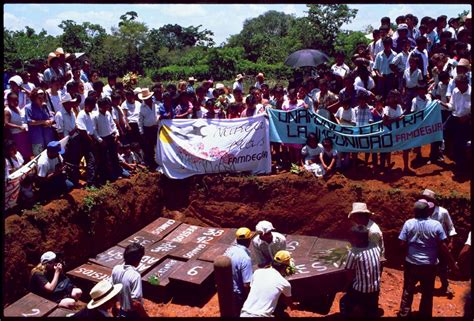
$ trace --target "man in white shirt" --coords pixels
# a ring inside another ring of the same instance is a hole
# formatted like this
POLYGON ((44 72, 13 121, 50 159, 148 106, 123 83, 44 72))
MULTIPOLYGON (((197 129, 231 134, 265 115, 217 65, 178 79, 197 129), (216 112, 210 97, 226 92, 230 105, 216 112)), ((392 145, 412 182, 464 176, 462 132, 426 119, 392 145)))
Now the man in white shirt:
POLYGON ((406 69, 410 68, 409 63, 410 58, 414 55, 421 57, 421 61, 419 61, 419 67, 423 74, 423 77, 426 79, 428 72, 428 53, 426 49, 427 45, 427 39, 425 36, 421 36, 416 39, 416 45, 415 49, 412 50, 409 55, 407 61, 406 69))
POLYGON ((135 318, 149 317, 143 306, 143 296, 141 274, 137 271, 137 267, 140 263, 145 251, 144 247, 137 243, 132 243, 126 247, 123 255, 125 263, 117 265, 113 268, 111 278, 113 284, 123 284, 122 292, 119 294, 120 308, 120 317, 135 318))
POLYGON ((61 156, 64 152, 59 141, 50 141, 47 146, 46 152, 41 153, 41 155, 38 159, 37 172, 38 179, 40 186, 40 191, 41 199, 49 199, 55 196, 60 195, 65 192, 69 192, 73 188, 74 184, 67 179, 64 169, 64 164, 62 156, 61 156))
POLYGON ((261 85, 264 84, 264 74, 262 73, 258 73, 256 77, 256 81, 257 80, 254 86, 256 89, 260 89, 261 91, 261 85))
POLYGON ((233 89, 239 88, 242 92, 243 93, 244 93, 243 80, 244 78, 242 74, 238 74, 235 79, 235 81, 233 85, 233 89))
POLYGON ((61 103, 63 108, 61 110, 57 111, 55 115, 56 129, 58 133, 59 138, 61 139, 67 136, 72 136, 77 132, 76 125, 76 114, 71 110, 79 105, 78 97, 73 99, 69 93, 67 93, 61 97, 61 103))
POLYGON ((377 92, 385 98, 389 91, 395 88, 395 72, 397 72, 397 69, 393 62, 396 55, 396 52, 392 50, 392 45, 393 43, 392 38, 387 37, 382 40, 384 50, 378 53, 376 56, 373 68, 378 78, 377 85, 377 92))
POLYGON ((353 225, 362 225, 367 227, 369 235, 369 241, 372 245, 380 247, 381 252, 381 257, 384 257, 384 245, 383 236, 382 232, 380 228, 371 218, 374 213, 368 210, 366 203, 356 202, 352 204, 352 210, 347 217, 352 221, 353 225))
POLYGON ((153 102, 153 97, 154 93, 147 88, 142 88, 142 92, 138 95, 140 100, 144 101, 143 102, 140 108, 139 115, 139 130, 142 137, 143 145, 144 156, 146 164, 150 170, 154 171, 158 166, 155 160, 155 147, 157 143, 158 119, 158 108, 157 104, 153 102))
POLYGON ((99 137, 98 141, 100 145, 99 151, 100 155, 100 160, 98 164, 98 173, 104 184, 107 179, 114 180, 122 173, 118 158, 118 149, 117 142, 119 137, 119 133, 115 123, 109 111, 111 104, 110 98, 100 98, 97 103, 99 108, 99 114, 94 115, 93 119, 96 132, 99 137), (111 168, 108 167, 108 162, 110 162, 111 168))
POLYGON ((466 163, 466 144, 470 137, 471 129, 471 86, 469 85, 467 75, 462 74, 455 77, 456 87, 451 95, 449 104, 440 103, 443 105, 448 107, 452 112, 452 116, 450 120, 450 128, 453 138, 453 150, 455 163, 458 170, 464 170, 466 163))
POLYGON ((121 107, 125 115, 125 126, 128 130, 127 137, 127 142, 130 143, 136 142, 140 142, 140 138, 139 125, 138 125, 141 102, 136 100, 134 92, 130 90, 125 91, 126 100, 122 103, 121 107))
POLYGON ((99 138, 95 130, 94 123, 92 116, 92 111, 96 105, 96 100, 92 97, 86 97, 84 105, 84 109, 79 112, 76 119, 76 125, 79 135, 71 138, 68 143, 68 155, 70 152, 74 154, 68 157, 75 166, 75 176, 79 177, 79 167, 80 161, 84 156, 87 166, 87 182, 88 186, 94 186, 96 174, 95 167, 95 159, 93 151, 93 145, 97 142, 99 138))
POLYGON ((336 62, 331 66, 331 70, 334 74, 339 76, 343 78, 348 74, 350 73, 350 69, 344 62, 345 56, 343 52, 338 52, 335 54, 335 58, 336 62))
MULTIPOLYGON (((432 190, 426 189, 423 192, 421 197, 431 202, 435 205, 432 214, 430 218, 440 222, 447 237, 447 247, 451 252, 453 245, 453 236, 457 235, 457 234, 450 216, 448 210, 440 206, 439 205, 435 194, 432 190)), ((439 263, 437 267, 437 271, 440 278, 441 284, 440 292, 444 295, 451 296, 454 294, 453 290, 449 287, 449 283, 447 275, 448 273, 448 263, 446 259, 441 255, 439 257, 439 263)))
POLYGON ((102 94, 103 97, 109 97, 111 96, 113 91, 115 88, 117 76, 114 74, 112 74, 108 76, 108 84, 103 87, 102 94))
POLYGON ((283 303, 293 308, 295 308, 291 299, 291 284, 284 278, 291 273, 291 256, 289 252, 285 250, 276 253, 271 263, 271 265, 255 271, 250 286, 250 291, 248 297, 243 306, 240 317, 273 317, 278 301, 283 293, 283 303))
POLYGON ((278 251, 282 250, 286 250, 286 239, 283 235, 279 233, 274 231, 275 229, 270 221, 262 220, 256 225, 256 229, 257 235, 253 238, 252 242, 253 248, 257 263, 259 267, 264 267, 269 265, 272 261, 274 256, 278 251))

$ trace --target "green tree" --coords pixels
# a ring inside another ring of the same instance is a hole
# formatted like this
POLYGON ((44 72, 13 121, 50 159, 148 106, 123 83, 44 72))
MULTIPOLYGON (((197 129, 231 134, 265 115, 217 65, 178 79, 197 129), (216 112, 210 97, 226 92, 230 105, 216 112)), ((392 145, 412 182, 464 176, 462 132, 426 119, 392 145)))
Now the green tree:
POLYGON ((161 40, 164 46, 171 50, 181 49, 183 48, 197 46, 203 46, 210 47, 214 45, 214 42, 212 38, 214 34, 213 32, 206 29, 201 31, 199 30, 203 25, 183 27, 177 24, 167 24, 158 29, 160 34, 161 40))
POLYGON ((59 40, 64 50, 68 52, 86 52, 91 53, 100 47, 106 35, 106 32, 104 28, 98 24, 93 24, 89 22, 85 22, 80 25, 71 20, 66 20, 61 22, 59 26, 64 32, 59 36, 59 40))
POLYGON ((244 20, 243 29, 239 34, 231 36, 228 41, 227 47, 243 47, 245 51, 244 58, 254 62, 273 63, 282 62, 288 54, 295 50, 300 49, 301 44, 297 37, 290 37, 290 32, 295 22, 295 16, 272 10, 255 18, 244 20))
POLYGON ((339 33, 336 40, 334 47, 335 51, 342 51, 345 55, 347 63, 349 62, 354 54, 358 44, 364 44, 368 45, 371 41, 365 37, 365 33, 359 31, 353 32, 355 31, 344 31, 339 33))
POLYGON ((26 26, 25 30, 15 31, 10 31, 4 28, 4 67, 18 70, 22 70, 32 60, 36 60, 40 59, 45 61, 48 55, 48 53, 58 47, 59 43, 57 38, 47 34, 47 33, 44 29, 37 33, 33 28, 26 26))
MULTIPOLYGON (((147 38, 148 28, 145 23, 136 21, 137 16, 136 12, 131 11, 121 16, 118 28, 112 27, 112 35, 118 38, 120 42, 126 49, 127 54, 124 58, 129 70, 134 71, 143 72, 143 67, 140 55, 142 49, 147 38)), ((126 70, 122 71, 126 73, 126 70)))
POLYGON ((337 37, 341 30, 342 25, 350 22, 357 14, 358 9, 350 9, 346 4, 326 4, 322 5, 318 4, 308 4, 308 16, 301 18, 298 22, 296 30, 301 36, 301 41, 306 48, 320 49, 330 55, 334 54, 334 44, 337 37))

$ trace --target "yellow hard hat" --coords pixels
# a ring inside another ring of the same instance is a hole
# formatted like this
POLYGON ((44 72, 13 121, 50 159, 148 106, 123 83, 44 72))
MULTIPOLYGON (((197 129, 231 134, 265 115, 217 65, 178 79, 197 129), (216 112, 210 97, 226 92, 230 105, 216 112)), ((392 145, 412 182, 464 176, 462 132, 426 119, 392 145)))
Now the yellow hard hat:
POLYGON ((236 235, 235 233, 237 239, 249 239, 253 237, 255 233, 254 233, 249 229, 245 227, 241 227, 236 231, 236 235))
POLYGON ((290 265, 291 257, 291 253, 285 250, 281 250, 276 253, 274 257, 274 261, 279 263, 281 264, 290 265))

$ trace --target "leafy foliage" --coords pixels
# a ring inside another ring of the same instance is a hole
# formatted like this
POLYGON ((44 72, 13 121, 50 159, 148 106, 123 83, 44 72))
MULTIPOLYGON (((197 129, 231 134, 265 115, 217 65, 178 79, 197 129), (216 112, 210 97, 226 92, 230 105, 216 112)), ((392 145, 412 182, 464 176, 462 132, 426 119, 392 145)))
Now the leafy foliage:
POLYGON ((60 46, 67 52, 85 52, 90 58, 94 67, 103 76, 114 72, 120 76, 132 72, 150 76, 155 80, 176 80, 193 76, 199 79, 210 78, 217 80, 233 79, 237 73, 252 75, 262 72, 271 78, 282 79, 290 77, 293 71, 282 63, 290 53, 303 48, 319 48, 331 55, 336 48, 351 55, 356 43, 362 39, 360 33, 351 33, 341 32, 340 27, 355 17, 357 10, 350 9, 345 5, 316 5, 310 4, 307 16, 302 18, 272 10, 254 18, 246 20, 240 33, 231 36, 225 45, 214 47, 213 32, 202 28, 202 25, 185 27, 177 24, 167 24, 155 29, 140 21, 137 12, 129 11, 120 16, 116 26, 111 28, 110 34, 98 24, 87 22, 79 24, 72 20, 64 20, 59 25, 63 32, 57 37, 49 35, 43 30, 37 34, 33 28, 27 27, 21 31, 11 31, 4 28, 4 69, 23 70, 32 59, 40 59, 45 63, 49 52, 60 46))

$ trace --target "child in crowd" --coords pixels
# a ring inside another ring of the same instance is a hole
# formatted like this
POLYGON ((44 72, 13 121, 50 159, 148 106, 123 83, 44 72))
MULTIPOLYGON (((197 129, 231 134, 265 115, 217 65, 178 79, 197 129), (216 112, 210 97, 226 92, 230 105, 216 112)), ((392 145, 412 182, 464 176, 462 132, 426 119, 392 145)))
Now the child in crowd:
MULTIPOLYGON (((401 105, 399 104, 400 96, 399 90, 391 90, 387 96, 386 102, 387 106, 384 107, 384 121, 385 125, 390 125, 394 122, 400 120, 404 117, 403 111, 401 105)), ((386 153, 381 153, 381 168, 384 169, 386 164, 388 169, 392 168, 395 163, 391 161, 391 153, 390 152, 386 153)), ((404 170, 407 174, 410 172, 408 168, 408 158, 404 159, 404 170)))
MULTIPOLYGON (((290 111, 304 106, 304 101, 298 98, 297 89, 293 88, 288 91, 288 100, 284 101, 282 106, 282 110, 286 111, 290 111)), ((302 147, 301 144, 284 144, 284 146, 288 148, 290 162, 296 164, 300 163, 300 151, 302 147)))
MULTIPOLYGON (((431 102, 431 98, 427 94, 427 83, 423 80, 419 82, 417 89, 417 96, 413 98, 410 111, 412 113, 425 109, 430 102, 431 102)), ((415 162, 421 162, 422 158, 421 147, 417 147, 413 149, 416 154, 415 162)), ((403 150, 403 159, 408 161, 410 149, 403 150)), ((408 165, 405 165, 405 168, 408 168, 408 165)))
POLYGON ((320 154, 320 159, 323 170, 322 172, 323 176, 323 177, 327 177, 331 176, 334 172, 335 171, 338 154, 338 153, 333 147, 333 143, 331 139, 327 138, 325 138, 322 143, 323 149, 323 150, 320 154))
POLYGON ((141 148, 139 143, 135 142, 130 145, 131 147, 131 149, 135 156, 139 164, 144 165, 145 165, 144 158, 144 154, 142 149, 141 148))
POLYGON ((419 82, 423 80, 423 76, 422 72, 418 67, 418 57, 410 57, 408 63, 409 61, 409 67, 404 71, 403 78, 403 90, 402 94, 404 97, 404 110, 408 113, 410 109, 412 101, 417 95, 417 90, 419 82))
POLYGON ((26 175, 20 183, 20 189, 18 202, 22 207, 26 209, 30 209, 32 208, 36 201, 35 195, 33 189, 33 187, 34 175, 29 174, 31 175, 26 175))
MULTIPOLYGON (((335 118, 337 122, 341 125, 350 126, 354 126, 356 123, 355 114, 354 109, 350 107, 351 99, 348 95, 341 99, 341 105, 335 114, 335 118)), ((349 167, 350 163, 350 153, 342 152, 338 155, 340 156, 341 168, 345 168, 349 167)))
MULTIPOLYGON (((367 94, 361 91, 357 93, 358 105, 354 108, 355 120, 356 126, 364 126, 368 125, 373 122, 373 115, 371 111, 372 107, 373 106, 369 106, 367 102, 368 98, 367 94)), ((358 158, 358 153, 352 153, 353 157, 354 164, 356 167, 358 158)), ((369 156, 370 158, 370 153, 365 153, 365 158, 364 163, 367 167, 369 156)))
POLYGON ((142 169, 146 167, 142 165, 139 158, 132 150, 130 144, 125 144, 127 145, 123 145, 122 149, 121 157, 125 163, 129 165, 132 170, 133 171, 140 167, 142 169))
MULTIPOLYGON (((375 98, 374 103, 374 107, 371 108, 371 110, 373 122, 378 122, 383 120, 384 110, 384 100, 382 96, 378 94, 375 98)), ((372 161, 374 172, 379 167, 378 158, 378 153, 372 153, 372 161)))
POLYGON ((317 137, 315 133, 310 133, 307 138, 306 145, 302 148, 301 152, 302 158, 303 156, 302 164, 306 170, 312 172, 315 176, 319 177, 323 177, 323 169, 321 165, 320 155, 323 151, 323 146, 318 143, 317 137))

